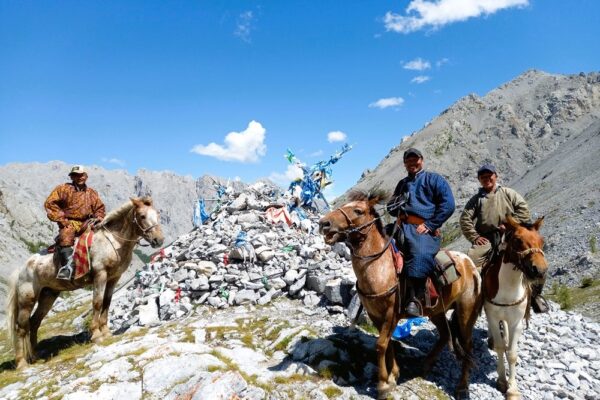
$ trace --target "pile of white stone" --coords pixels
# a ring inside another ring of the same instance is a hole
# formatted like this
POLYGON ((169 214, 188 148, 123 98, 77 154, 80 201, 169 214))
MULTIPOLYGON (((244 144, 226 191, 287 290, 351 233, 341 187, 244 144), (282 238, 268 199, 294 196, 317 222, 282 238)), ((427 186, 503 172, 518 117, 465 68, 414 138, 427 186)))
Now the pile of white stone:
POLYGON ((356 280, 351 267, 349 250, 344 244, 326 245, 318 231, 319 213, 305 209, 289 212, 289 220, 275 223, 264 212, 273 206, 278 210, 288 205, 291 200, 281 195, 273 186, 260 182, 239 193, 229 193, 211 221, 182 236, 166 247, 138 272, 132 283, 126 286, 126 295, 117 300, 111 310, 111 322, 114 329, 126 328, 134 324, 153 325, 165 320, 186 317, 197 304, 208 304, 217 308, 246 304, 263 305, 282 295, 302 300, 305 306, 326 305, 333 311, 342 312, 344 306, 350 304, 356 280))

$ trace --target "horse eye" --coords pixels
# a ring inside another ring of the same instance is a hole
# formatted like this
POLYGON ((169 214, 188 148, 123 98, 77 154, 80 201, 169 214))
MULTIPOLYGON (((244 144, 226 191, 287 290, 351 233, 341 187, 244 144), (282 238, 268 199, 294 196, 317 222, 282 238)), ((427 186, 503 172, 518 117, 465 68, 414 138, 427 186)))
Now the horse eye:
POLYGON ((146 217, 147 216, 143 215, 140 217, 142 220, 146 219, 146 217))
POLYGON ((355 209, 354 212, 358 215, 362 215, 365 213, 360 209, 355 209))

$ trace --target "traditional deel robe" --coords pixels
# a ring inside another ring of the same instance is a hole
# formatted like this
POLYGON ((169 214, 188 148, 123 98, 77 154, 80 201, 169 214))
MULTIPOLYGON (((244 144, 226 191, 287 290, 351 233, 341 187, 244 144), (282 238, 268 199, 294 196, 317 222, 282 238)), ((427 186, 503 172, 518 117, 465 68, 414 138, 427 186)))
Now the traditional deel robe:
POLYGON ((47 215, 50 220, 58 223, 59 227, 59 237, 58 242, 59 246, 73 246, 75 237, 81 233, 80 231, 85 221, 94 218, 101 220, 105 215, 105 207, 98 194, 95 190, 86 186, 79 189, 72 183, 66 183, 56 187, 47 198, 44 205, 47 215))
POLYGON ((505 219, 507 214, 512 215, 519 223, 529 222, 531 216, 529 208, 523 197, 513 189, 497 185, 493 191, 488 193, 481 188, 467 203, 460 217, 460 224, 461 230, 466 239, 470 241, 473 245, 468 252, 469 257, 473 260, 478 268, 482 268, 492 258, 492 243, 498 227, 505 219), (474 243, 480 235, 486 238, 491 242, 483 245, 478 245, 474 243))
POLYGON ((441 238, 435 236, 435 230, 441 227, 444 222, 451 216, 455 208, 455 201, 450 187, 447 181, 437 173, 422 170, 413 176, 408 176, 400 181, 396 187, 393 197, 388 206, 388 212, 397 217, 400 210, 391 208, 390 205, 395 203, 397 198, 404 193, 409 192, 409 199, 404 209, 407 214, 417 216, 423 219, 425 225, 430 229, 428 233, 420 234, 416 232, 417 225, 405 223, 401 225, 404 237, 402 248, 407 275, 412 278, 425 278, 433 272, 435 263, 434 258, 440 248, 441 238))

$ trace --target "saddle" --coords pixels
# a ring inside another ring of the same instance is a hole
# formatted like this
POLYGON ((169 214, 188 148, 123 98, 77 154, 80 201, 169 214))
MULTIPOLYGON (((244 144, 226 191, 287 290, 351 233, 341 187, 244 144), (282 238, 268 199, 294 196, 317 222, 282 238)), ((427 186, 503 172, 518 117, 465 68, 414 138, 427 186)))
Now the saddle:
MULTIPOLYGON (((460 274, 455 266, 455 262, 448 250, 442 249, 435 255, 435 260, 434 277, 428 276, 426 282, 425 299, 420 299, 425 308, 435 308, 438 304, 440 293, 443 287, 451 284, 460 278, 460 274)), ((393 251, 394 264, 398 277, 402 274, 404 266, 402 252, 398 250, 393 239, 391 243, 393 251)))
MULTIPOLYGON (((83 233, 80 234, 77 238, 74 246, 73 259, 74 272, 73 279, 78 279, 88 274, 91 268, 91 261, 89 255, 89 249, 92 243, 94 234, 94 230, 88 225, 83 233)), ((58 250, 59 246, 55 243, 46 248, 46 254, 53 254, 53 261, 54 265, 58 270, 60 267, 60 256, 58 250)))

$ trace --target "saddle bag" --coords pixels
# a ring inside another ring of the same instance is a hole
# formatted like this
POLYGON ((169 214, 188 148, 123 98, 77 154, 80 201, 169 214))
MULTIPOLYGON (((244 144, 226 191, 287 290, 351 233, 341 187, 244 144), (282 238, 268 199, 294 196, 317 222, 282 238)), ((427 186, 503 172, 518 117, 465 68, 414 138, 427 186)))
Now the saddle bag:
POLYGON ((461 275, 458 271, 455 266, 455 262, 447 250, 440 250, 435 257, 435 262, 434 277, 437 284, 441 287, 448 285, 458 280, 461 275))

